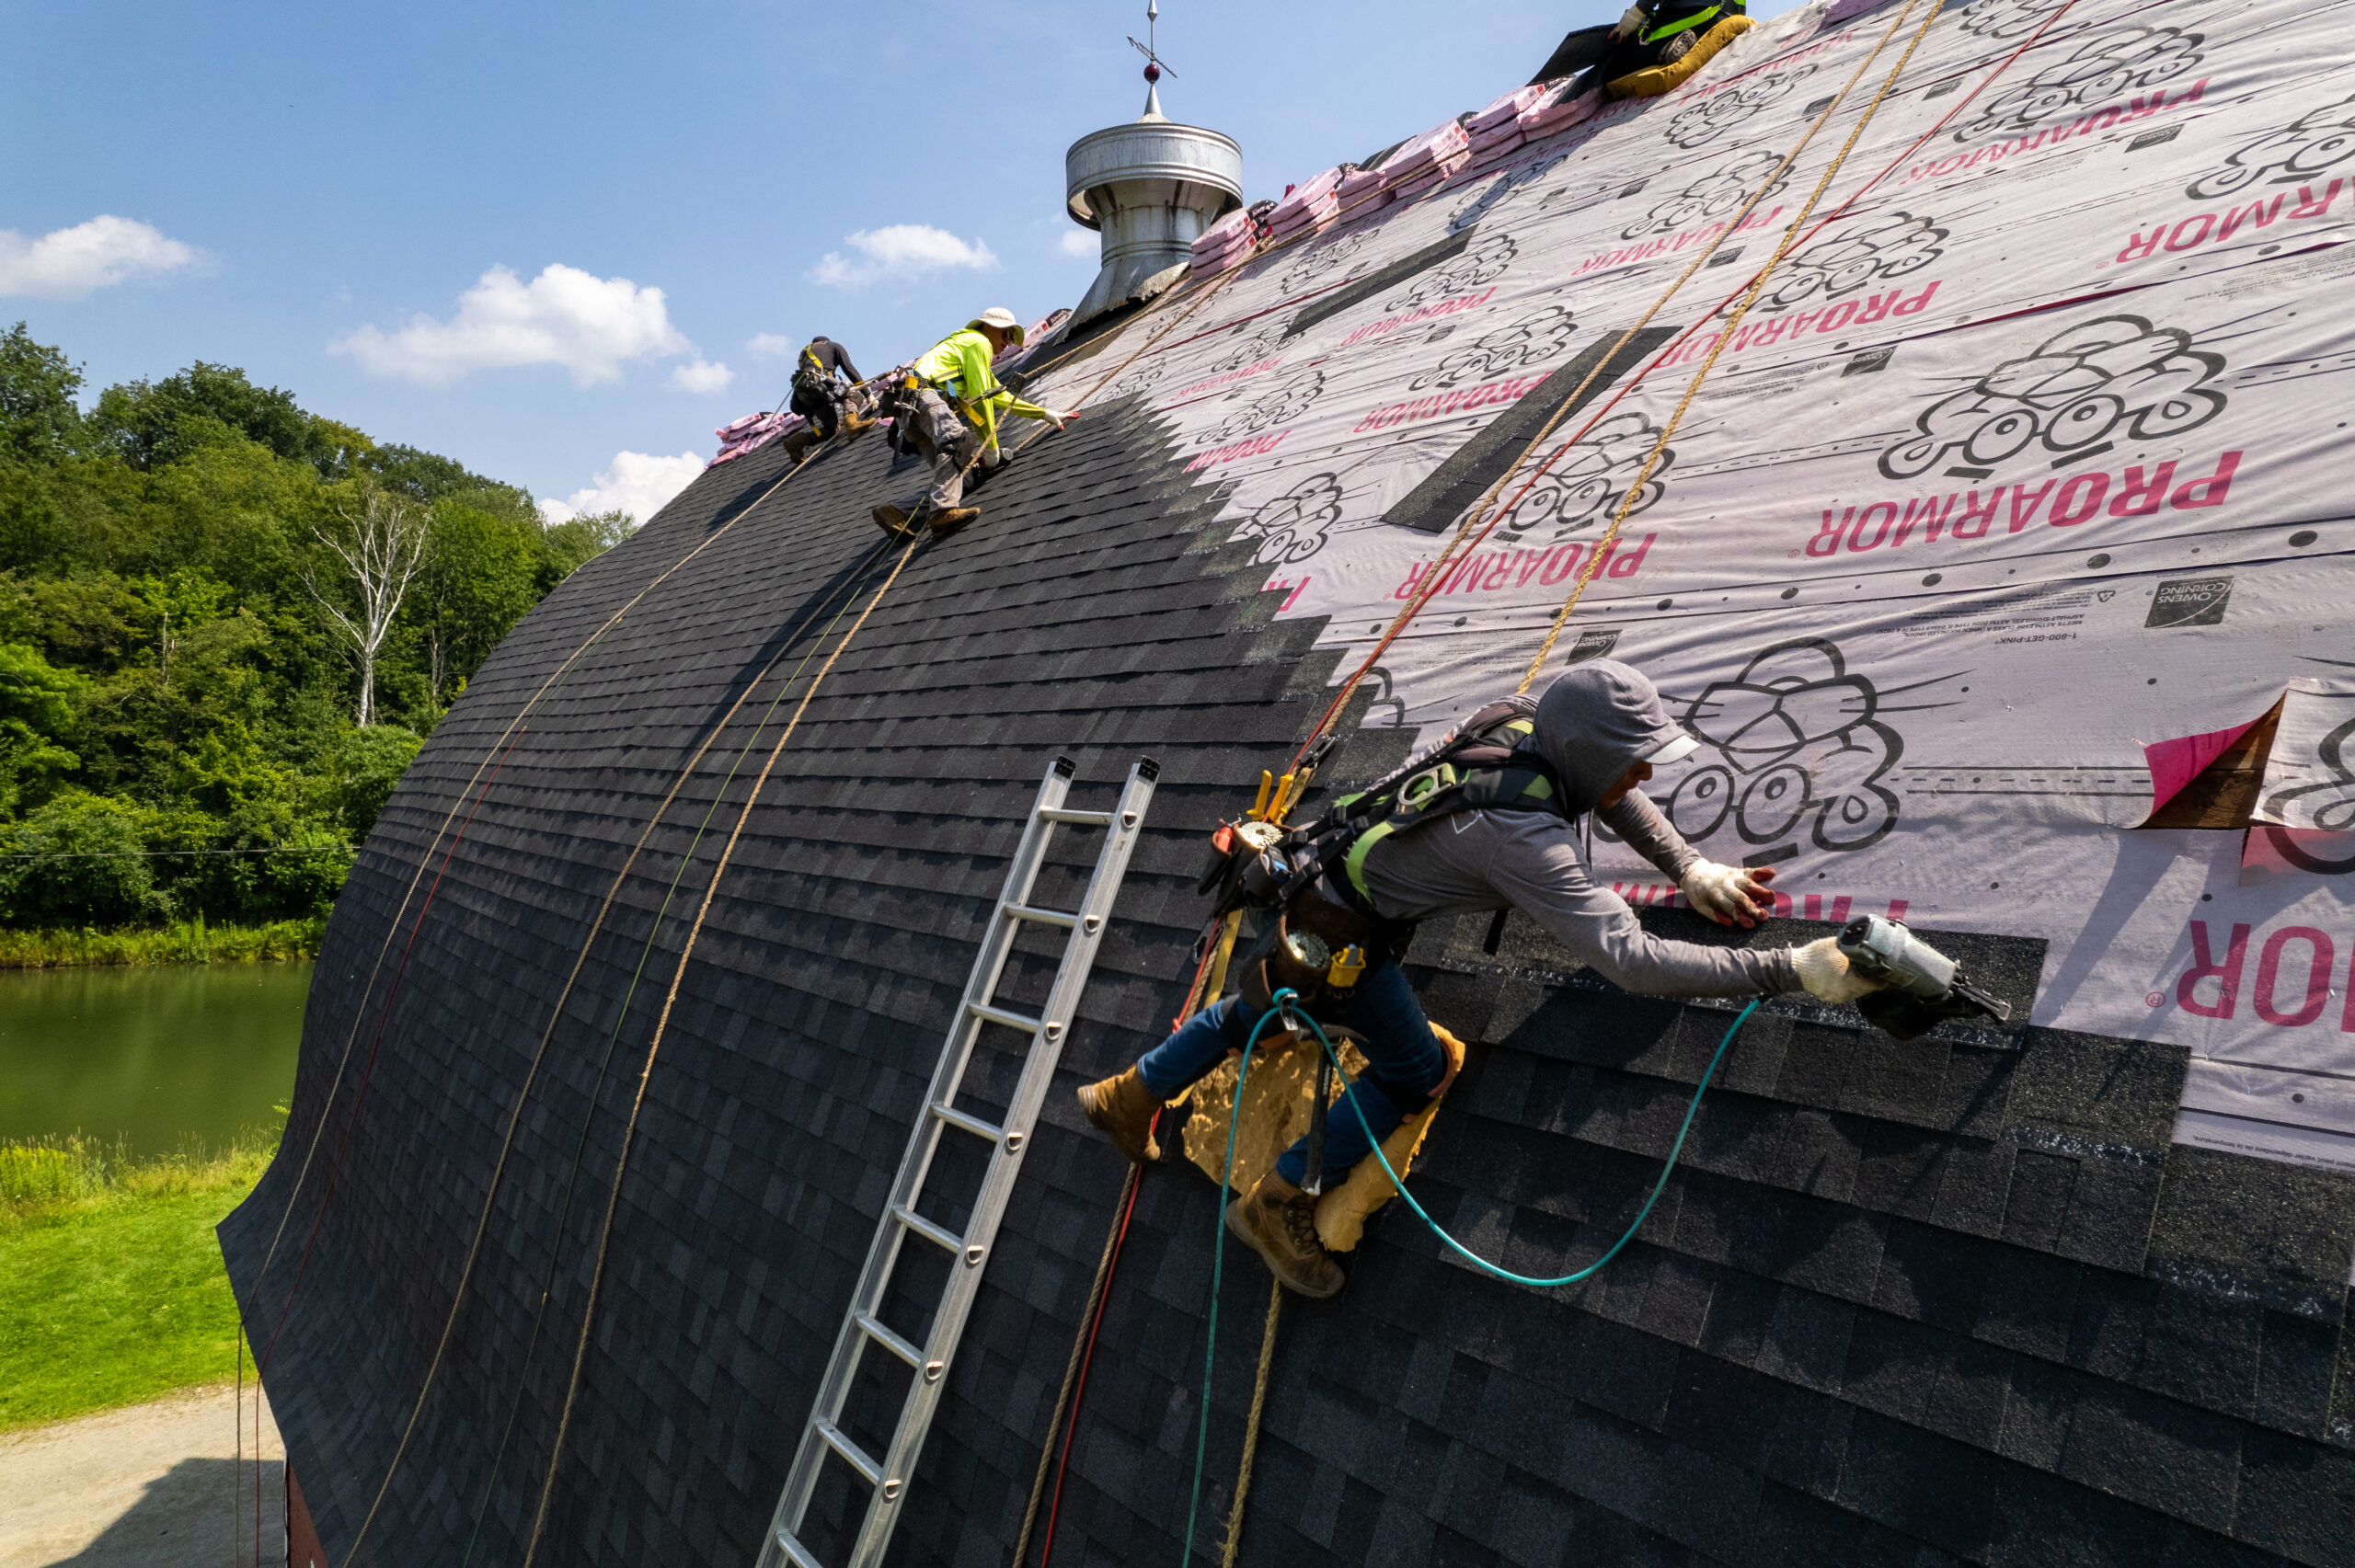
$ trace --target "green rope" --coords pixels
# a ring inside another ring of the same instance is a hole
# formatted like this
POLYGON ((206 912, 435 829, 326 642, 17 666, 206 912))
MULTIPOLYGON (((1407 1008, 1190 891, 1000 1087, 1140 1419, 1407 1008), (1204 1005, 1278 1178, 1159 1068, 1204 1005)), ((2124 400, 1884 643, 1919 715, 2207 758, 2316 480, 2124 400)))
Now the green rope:
MULTIPOLYGON (((1242 1055, 1233 1104, 1222 1194, 1231 1186, 1241 1100, 1253 1050, 1269 1023, 1281 1017, 1293 1026, 1304 1023, 1315 1036, 1344 1086, 1342 1097, 1358 1117, 1376 1159, 1407 1205, 1446 1245, 1480 1270, 1504 1281, 1543 1290, 1582 1282, 1602 1270, 1631 1242, 1647 1220, 1675 1166, 1706 1090, 1740 1030, 1758 1006, 1756 999, 1747 1003, 1726 1031, 1695 1090, 1659 1177, 1631 1224, 1612 1246, 1588 1266, 1559 1277, 1544 1278, 1518 1275, 1478 1256, 1458 1242, 1428 1213, 1407 1188, 1366 1122, 1363 1110, 1346 1092, 1350 1081, 1329 1038, 1313 1017, 1296 1010, 1297 993, 1287 988, 1275 992, 1272 1004, 1254 1026, 1242 1055)), ((1184 1562, 1189 1562, 1203 1473, 1225 1232, 1223 1200, 1216 1242, 1192 1491, 1188 1517, 1184 1562)))

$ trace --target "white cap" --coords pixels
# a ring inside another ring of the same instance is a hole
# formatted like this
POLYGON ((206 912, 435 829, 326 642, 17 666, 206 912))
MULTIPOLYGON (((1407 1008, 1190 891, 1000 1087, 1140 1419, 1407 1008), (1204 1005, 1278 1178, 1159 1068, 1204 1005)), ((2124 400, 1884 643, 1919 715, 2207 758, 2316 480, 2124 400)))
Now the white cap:
POLYGON ((1642 760, 1657 767, 1669 765, 1684 760, 1696 750, 1699 743, 1695 738, 1687 733, 1680 733, 1661 745, 1642 760))
POLYGON ((1017 319, 1009 309, 1002 306, 991 307, 968 324, 969 328, 993 327, 1009 333, 1013 346, 1020 346, 1024 340, 1024 330, 1017 319))

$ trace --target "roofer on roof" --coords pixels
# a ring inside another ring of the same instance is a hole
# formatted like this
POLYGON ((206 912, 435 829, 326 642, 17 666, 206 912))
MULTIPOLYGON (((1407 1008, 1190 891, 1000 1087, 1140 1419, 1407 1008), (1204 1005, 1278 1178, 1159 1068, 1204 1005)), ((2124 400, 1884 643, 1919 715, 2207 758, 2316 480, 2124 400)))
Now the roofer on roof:
POLYGON ((1647 68, 1671 64, 1684 56, 1712 26, 1723 18, 1746 15, 1745 0, 1636 0, 1608 33, 1608 49, 1591 73, 1573 89, 1578 94, 1599 83, 1607 85, 1647 68))
MULTIPOLYGON (((1572 666, 1535 699, 1520 695, 1486 709, 1443 743, 1367 793, 1337 800, 1320 826, 1293 834, 1278 852, 1311 857, 1319 873, 1302 872, 1277 926, 1237 965, 1246 992, 1205 1008, 1125 1072, 1079 1091, 1084 1114, 1133 1161, 1158 1158, 1150 1138, 1154 1111, 1246 1046, 1272 981, 1294 983, 1260 957, 1307 932, 1315 953, 1361 944, 1371 967, 1312 1012, 1359 1032, 1369 1068, 1329 1116, 1323 1173, 1334 1182, 1391 1131, 1444 1085, 1448 1060, 1397 961, 1419 920, 1474 911, 1521 910, 1603 978, 1634 993, 1667 996, 1755 995, 1803 990, 1827 1003, 1850 1001, 1879 986, 1853 972, 1832 938, 1789 949, 1706 946, 1648 933, 1619 894, 1592 878, 1580 846, 1580 819, 1592 815, 1674 881, 1692 906, 1717 923, 1752 927, 1771 912, 1770 869, 1750 872, 1706 861, 1688 845, 1638 786, 1695 749, 1644 674, 1625 663, 1599 659, 1572 666)), ((1307 1139, 1302 1139, 1226 1213, 1229 1229, 1260 1253, 1282 1284, 1308 1296, 1329 1296, 1344 1277, 1317 1238, 1314 1196, 1303 1191, 1307 1139)))
POLYGON ((1053 421, 1058 429, 1077 415, 1048 409, 1018 399, 998 384, 991 362, 1007 349, 1023 343, 1023 330, 1010 310, 994 306, 931 349, 913 364, 900 398, 902 445, 913 444, 929 462, 932 482, 925 495, 872 509, 877 524, 895 537, 928 521, 934 538, 944 537, 974 520, 979 509, 962 505, 966 472, 975 462, 993 469, 1004 461, 997 421, 1002 413, 1053 421))
POLYGON ((839 427, 855 437, 872 426, 874 419, 857 408, 847 406, 844 381, 837 379, 837 372, 853 387, 864 379, 840 344, 819 334, 798 353, 793 378, 790 408, 809 420, 808 433, 800 433, 800 444, 791 452, 797 462, 810 441, 831 441, 839 427))

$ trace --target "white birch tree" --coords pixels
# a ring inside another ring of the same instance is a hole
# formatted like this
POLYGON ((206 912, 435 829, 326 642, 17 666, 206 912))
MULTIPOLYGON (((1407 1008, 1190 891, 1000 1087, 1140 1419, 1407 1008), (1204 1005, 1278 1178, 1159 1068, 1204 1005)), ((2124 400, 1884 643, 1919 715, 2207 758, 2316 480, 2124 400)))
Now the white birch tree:
POLYGON ((357 517, 339 505, 335 509, 346 527, 334 532, 313 524, 313 534, 341 563, 357 603, 355 611, 344 594, 331 591, 320 579, 318 561, 305 561, 300 568, 303 583, 328 617, 331 625, 352 648, 360 674, 357 722, 363 727, 374 722, 374 675, 377 659, 390 634, 402 600, 419 572, 429 537, 425 509, 399 496, 373 486, 366 490, 357 517))

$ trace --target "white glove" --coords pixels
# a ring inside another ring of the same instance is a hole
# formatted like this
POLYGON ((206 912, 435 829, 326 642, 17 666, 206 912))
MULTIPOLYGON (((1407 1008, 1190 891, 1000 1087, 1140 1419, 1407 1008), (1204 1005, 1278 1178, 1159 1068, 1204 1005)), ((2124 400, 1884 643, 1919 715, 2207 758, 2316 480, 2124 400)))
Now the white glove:
POLYGON ((1067 421, 1077 418, 1079 415, 1074 411, 1061 411, 1050 409, 1046 411, 1059 431, 1063 429, 1067 421))
POLYGON ((985 469, 994 469, 1005 461, 1005 454, 1002 448, 994 445, 983 449, 980 455, 980 465, 985 469))
POLYGON ((1806 991, 1817 1001, 1832 1004, 1849 1003, 1870 992, 1885 989, 1886 981, 1870 979, 1854 969, 1833 938, 1827 937, 1792 950, 1798 977, 1806 991))
POLYGON ((1648 19, 1640 5, 1631 5, 1613 29, 1610 35, 1614 40, 1622 40, 1635 34, 1648 19))
POLYGON ((1772 897, 1763 885, 1773 877, 1771 867, 1752 872, 1704 860, 1695 863, 1687 872, 1679 886, 1689 904, 1716 923, 1751 928, 1773 911, 1772 897))

